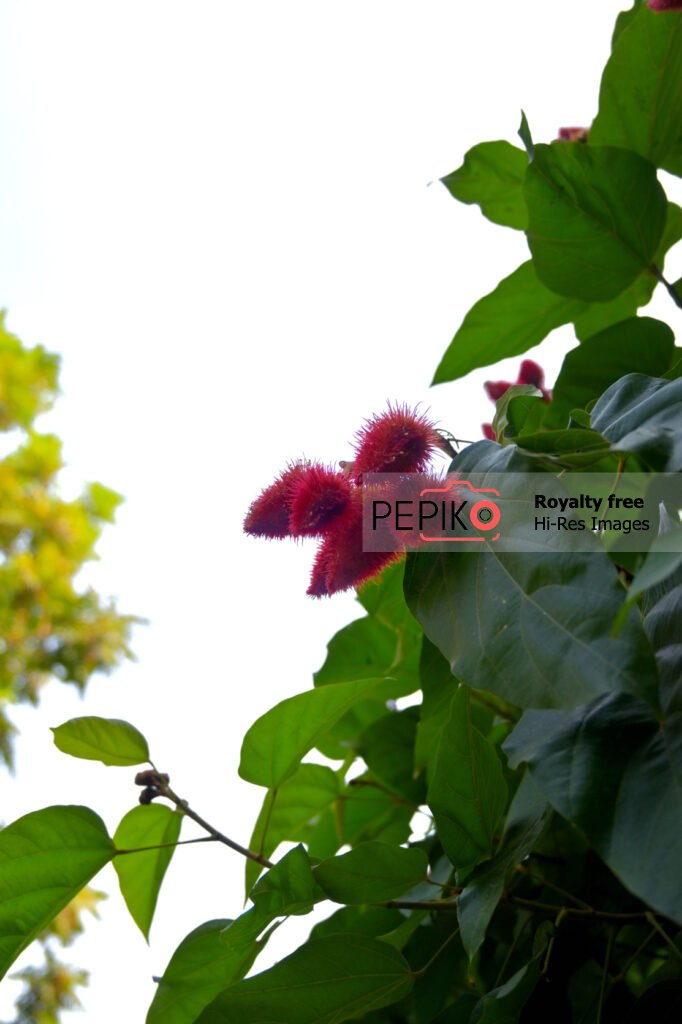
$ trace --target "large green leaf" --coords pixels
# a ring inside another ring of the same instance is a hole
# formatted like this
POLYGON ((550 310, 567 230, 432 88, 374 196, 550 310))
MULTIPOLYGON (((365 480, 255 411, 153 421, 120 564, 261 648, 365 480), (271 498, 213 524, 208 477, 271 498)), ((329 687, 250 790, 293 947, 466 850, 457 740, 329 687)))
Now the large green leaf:
POLYGON ((457 869, 466 869, 491 856, 495 831, 506 806, 507 789, 496 748, 472 725, 470 695, 467 686, 459 686, 452 696, 447 716, 443 722, 439 742, 430 770, 430 779, 427 801, 434 815, 439 838, 448 857, 457 869))
POLYGON ((76 806, 53 806, 28 814, 0 830, 0 978, 4 975, 14 960, 62 909, 115 854, 115 847, 101 819, 89 808, 76 806))
POLYGON ((462 166, 440 180, 454 197, 464 203, 474 203, 479 205, 484 215, 493 222, 525 231, 527 224, 527 213, 522 187, 528 163, 527 153, 505 141, 482 142, 467 152, 462 166))
POLYGON ((559 295, 549 289, 539 280, 531 261, 527 261, 500 282, 494 290, 476 303, 467 314, 444 355, 433 379, 434 384, 450 381, 464 376, 474 369, 496 363, 500 360, 521 354, 538 344, 554 329, 576 318, 588 308, 585 303, 559 295))
POLYGON ((402 895, 426 878, 429 863, 424 852, 417 848, 406 848, 375 841, 360 844, 353 850, 322 862, 314 870, 315 878, 330 899, 347 905, 384 902, 402 895))
POLYGON ((245 975, 253 963, 260 949, 257 938, 262 926, 251 911, 234 922, 220 919, 206 922, 187 935, 176 949, 159 983, 146 1018, 146 1024, 192 1024, 204 1008, 227 986, 245 975), (223 940, 227 927, 240 931, 240 941, 229 944, 223 940))
POLYGON ((121 821, 114 835, 114 842, 118 851, 133 850, 149 846, 158 846, 162 848, 132 853, 120 854, 113 860, 122 894, 131 914, 144 936, 148 937, 161 885, 174 851, 174 844, 179 839, 183 815, 160 804, 138 805, 127 813, 121 821))
POLYGON ((392 682, 384 679, 370 678, 323 686, 284 700, 262 716, 249 728, 243 740, 239 773, 247 781, 270 788, 278 786, 296 770, 303 756, 313 748, 317 742, 357 701, 369 696, 388 697, 392 694, 392 682))
POLYGON ((543 422, 545 428, 565 426, 572 410, 586 407, 590 402, 599 398, 606 389, 634 366, 642 373, 653 376, 661 376, 671 367, 674 350, 674 335, 666 323, 647 317, 636 317, 620 322, 593 336, 566 355, 553 390, 553 398, 543 422))
MULTIPOLYGON (((408 555, 405 584, 407 600, 429 638, 450 662, 454 674, 469 685, 491 692, 521 707, 574 707, 607 690, 621 689, 643 696, 655 703, 657 680, 653 656, 636 611, 632 610, 617 638, 610 633, 623 601, 623 591, 608 555, 598 550, 580 553, 546 552, 535 554, 503 553, 491 547, 487 551, 435 554, 428 552, 408 555)), ((534 464, 511 448, 502 449, 486 441, 466 448, 451 464, 457 472, 513 472, 517 487, 521 487, 522 475, 534 464)))
POLYGON ((618 35, 612 54, 605 68, 601 83, 598 114, 592 126, 589 137, 589 144, 617 146, 633 150, 653 163, 679 174, 682 170, 682 43, 682 19, 674 15, 665 17, 642 6, 618 35))
POLYGON ((591 412, 591 426, 605 437, 611 444, 613 450, 625 453, 633 453, 651 469, 670 472, 682 469, 682 377, 669 381, 653 378, 637 373, 630 373, 616 382, 603 393, 591 412))
POLYGON ((682 855, 682 762, 679 723, 673 728, 663 728, 648 706, 627 694, 607 695, 572 711, 528 711, 503 746, 513 767, 526 761, 535 781, 559 813, 577 825, 623 884, 656 910, 682 924, 682 876, 679 869, 682 855))
POLYGON ((666 199, 652 164, 635 153, 609 146, 591 147, 559 144, 536 146, 534 160, 529 166, 524 189, 529 211, 528 241, 538 278, 551 290, 570 298, 598 302, 612 299, 625 289, 650 265, 662 238, 666 216, 666 199))
MULTIPOLYGON (((634 316, 638 308, 645 305, 649 302, 658 283, 658 279, 653 267, 649 267, 624 291, 610 301, 589 304, 584 312, 575 319, 575 331, 578 338, 583 341, 614 324, 634 316)), ((654 263, 660 272, 664 269, 667 252, 682 238, 682 209, 676 203, 668 202, 665 227, 662 238, 654 258, 654 263)), ((626 369, 631 369, 632 364, 626 369)))
POLYGON ((530 853, 545 828, 550 813, 546 798, 527 772, 516 792, 509 810, 500 846, 491 860, 479 866, 469 878, 457 901, 457 911, 462 942, 471 960, 483 942, 491 918, 503 894, 506 879, 510 871, 530 853))
POLYGON ((70 720, 52 729, 55 745, 62 751, 75 757, 100 761, 106 765, 115 766, 132 766, 149 761, 149 751, 146 739, 135 727, 125 721, 91 716, 85 716, 70 720))
MULTIPOLYGON (((298 842, 306 838, 308 828, 340 797, 341 784, 337 776, 329 767, 306 763, 299 766, 295 773, 284 781, 280 786, 267 792, 248 846, 268 858, 282 841, 298 842)), ((257 862, 246 860, 246 893, 250 891, 263 869, 257 862)))
POLYGON ((398 1001, 411 990, 413 977, 408 965, 400 953, 384 942, 365 935, 347 934, 330 936, 310 941, 268 970, 230 987, 211 1004, 198 1019, 198 1024, 314 1024, 341 1024, 398 1001))
POLYGON ((534 939, 532 959, 517 971, 506 981, 485 994, 475 1007, 469 1019, 469 1024, 518 1024, 520 1012, 532 994, 538 982, 544 954, 553 927, 546 921, 538 930, 534 939))

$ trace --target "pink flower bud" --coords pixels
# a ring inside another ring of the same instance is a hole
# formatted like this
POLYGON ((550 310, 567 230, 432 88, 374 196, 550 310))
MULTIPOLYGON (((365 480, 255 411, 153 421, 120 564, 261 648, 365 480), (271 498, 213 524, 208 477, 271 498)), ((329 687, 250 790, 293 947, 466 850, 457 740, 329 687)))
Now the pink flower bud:
POLYGON ((533 360, 527 359, 522 361, 516 383, 532 385, 539 389, 543 389, 545 376, 543 368, 533 360))
POLYGON ((483 386, 486 393, 491 400, 495 402, 512 386, 512 383, 507 381, 486 381, 483 386))
POLYGON ((584 143, 587 141, 589 133, 589 128, 585 127, 564 127, 559 129, 558 140, 566 142, 577 142, 584 143))

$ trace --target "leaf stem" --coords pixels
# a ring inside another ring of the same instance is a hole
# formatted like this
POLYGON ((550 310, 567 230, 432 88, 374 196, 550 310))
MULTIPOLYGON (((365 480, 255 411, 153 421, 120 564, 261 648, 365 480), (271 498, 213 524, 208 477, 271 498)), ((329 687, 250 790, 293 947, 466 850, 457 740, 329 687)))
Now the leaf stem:
POLYGON ((132 854, 167 848, 174 848, 181 845, 186 845, 200 843, 213 842, 217 841, 216 837, 209 835, 209 836, 152 845, 127 849, 116 849, 115 856, 127 855, 132 854))
POLYGON ((418 978, 423 977, 428 971, 432 965, 453 939, 459 935, 460 930, 458 926, 452 931, 441 945, 429 959, 424 966, 412 972, 413 977, 418 978))
POLYGON ((674 285, 667 281, 662 272, 656 264, 652 264, 651 270, 657 279, 665 288, 671 297, 674 303, 680 308, 682 308, 682 298, 678 293, 674 285))

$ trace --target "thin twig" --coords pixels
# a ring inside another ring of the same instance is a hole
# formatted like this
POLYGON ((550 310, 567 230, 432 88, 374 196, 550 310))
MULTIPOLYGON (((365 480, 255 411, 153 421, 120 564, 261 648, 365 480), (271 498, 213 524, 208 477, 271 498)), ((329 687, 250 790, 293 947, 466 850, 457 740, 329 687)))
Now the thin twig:
POLYGON ((154 786, 158 789, 160 795, 164 796, 175 804, 177 808, 194 821, 202 828, 215 840, 220 842, 241 855, 267 868, 273 867, 273 863, 263 856, 235 842, 211 825, 195 811, 190 807, 188 802, 177 795, 171 788, 162 774, 155 770, 154 786))
POLYGON ((209 836, 177 841, 127 849, 117 849, 114 856, 119 856, 168 848, 174 848, 181 845, 186 845, 200 843, 213 842, 217 841, 216 837, 209 835, 209 836))

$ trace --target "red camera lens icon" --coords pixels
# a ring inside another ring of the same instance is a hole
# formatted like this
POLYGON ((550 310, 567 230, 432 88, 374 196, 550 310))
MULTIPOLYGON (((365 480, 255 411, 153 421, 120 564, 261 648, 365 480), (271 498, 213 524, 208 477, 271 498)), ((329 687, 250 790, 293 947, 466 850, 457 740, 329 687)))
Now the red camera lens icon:
POLYGON ((493 495, 499 498, 501 493, 495 488, 477 488, 469 480, 455 479, 442 488, 426 488, 420 492, 421 499, 426 500, 438 511, 420 518, 420 539, 425 542, 478 543, 497 540, 500 536, 498 528, 501 518, 501 510, 493 497, 479 497, 483 495, 493 495))

